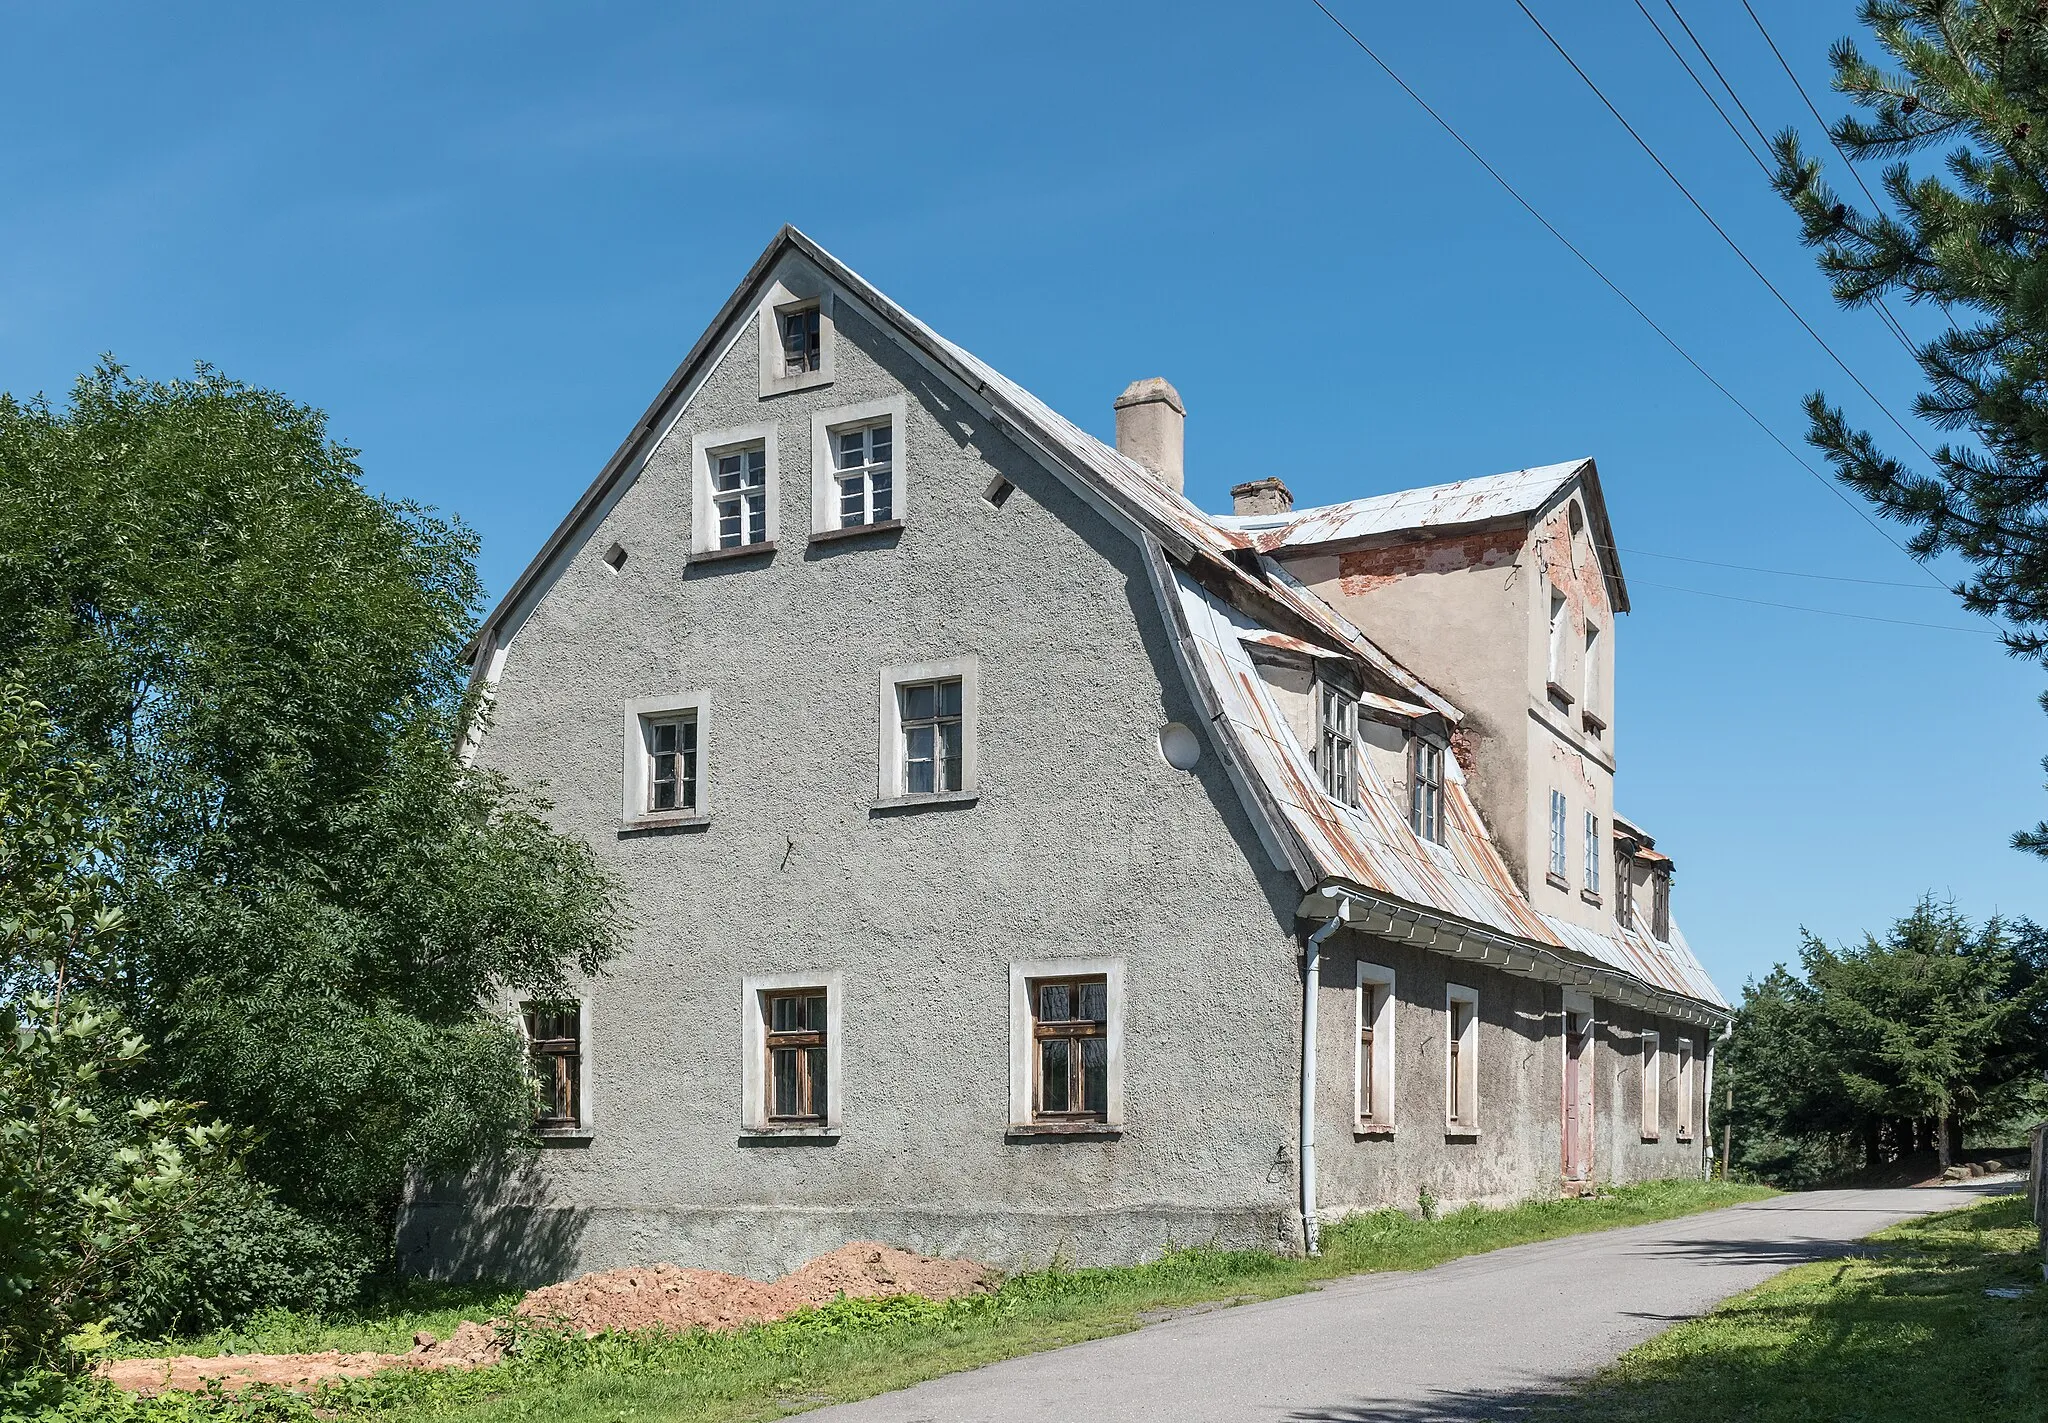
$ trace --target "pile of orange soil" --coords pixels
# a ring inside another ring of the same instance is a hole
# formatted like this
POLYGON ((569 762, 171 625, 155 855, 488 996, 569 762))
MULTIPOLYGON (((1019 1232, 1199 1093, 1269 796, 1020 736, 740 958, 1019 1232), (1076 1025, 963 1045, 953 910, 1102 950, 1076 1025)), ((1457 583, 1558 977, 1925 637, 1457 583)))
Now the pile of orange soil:
MULTIPOLYGON (((725 1331, 780 1319, 804 1307, 825 1305, 841 1295, 858 1298, 910 1294, 941 1300, 994 1288, 995 1273, 973 1261, 927 1257, 874 1242, 854 1242, 813 1260, 772 1284, 725 1273, 666 1264, 601 1271, 529 1292, 517 1307, 519 1317, 545 1327, 592 1336, 608 1331, 707 1329, 725 1331)), ((446 1342, 418 1333, 411 1353, 188 1356, 112 1361, 96 1371, 117 1386, 144 1395, 171 1389, 198 1391, 213 1381, 232 1392, 260 1382, 304 1389, 326 1380, 364 1377, 388 1368, 470 1368, 496 1363, 504 1356, 508 1336, 498 1325, 463 1322, 446 1342)))
POLYGON ((147 1397, 167 1390, 200 1391, 215 1383, 228 1392, 238 1392, 258 1383, 305 1389, 330 1380, 363 1378, 391 1368, 469 1368, 497 1362, 504 1356, 504 1342, 492 1326, 464 1321, 446 1341, 436 1341, 430 1333, 415 1335, 415 1348, 407 1354, 327 1351, 303 1354, 248 1354, 125 1359, 101 1363, 94 1372, 118 1387, 147 1397))

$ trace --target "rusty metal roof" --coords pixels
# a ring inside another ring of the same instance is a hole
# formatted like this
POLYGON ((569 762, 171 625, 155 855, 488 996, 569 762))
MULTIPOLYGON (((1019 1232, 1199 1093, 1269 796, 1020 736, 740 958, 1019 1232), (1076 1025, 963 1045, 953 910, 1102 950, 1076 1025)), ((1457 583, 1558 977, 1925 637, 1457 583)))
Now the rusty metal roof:
POLYGON ((1357 767, 1358 805, 1342 805, 1323 790, 1306 749, 1298 743, 1244 646, 1270 632, 1241 608, 1217 596, 1184 571, 1176 571, 1172 590, 1199 660, 1198 664, 1249 773, 1284 820, 1286 829, 1320 878, 1358 885, 1549 950, 1561 950, 1620 972, 1646 985, 1724 1010, 1728 1006, 1674 927, 1671 942, 1659 944, 1642 925, 1604 933, 1535 911, 1515 884, 1466 789, 1464 773, 1454 758, 1446 758, 1447 834, 1441 846, 1416 835, 1391 790, 1367 761, 1357 767))
POLYGON ((1549 504, 1560 489, 1589 466, 1592 461, 1581 459, 1293 511, 1286 514, 1219 518, 1218 522, 1227 529, 1255 537, 1262 550, 1287 549, 1366 538, 1385 533, 1466 525, 1535 512, 1549 504))

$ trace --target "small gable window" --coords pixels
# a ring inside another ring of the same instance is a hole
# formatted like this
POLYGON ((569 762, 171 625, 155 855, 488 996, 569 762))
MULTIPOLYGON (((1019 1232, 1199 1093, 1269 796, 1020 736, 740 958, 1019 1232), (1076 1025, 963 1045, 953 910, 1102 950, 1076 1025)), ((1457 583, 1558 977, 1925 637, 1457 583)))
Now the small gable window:
POLYGON ((812 305, 777 312, 782 344, 782 372, 785 377, 801 376, 821 370, 822 344, 819 305, 812 305))

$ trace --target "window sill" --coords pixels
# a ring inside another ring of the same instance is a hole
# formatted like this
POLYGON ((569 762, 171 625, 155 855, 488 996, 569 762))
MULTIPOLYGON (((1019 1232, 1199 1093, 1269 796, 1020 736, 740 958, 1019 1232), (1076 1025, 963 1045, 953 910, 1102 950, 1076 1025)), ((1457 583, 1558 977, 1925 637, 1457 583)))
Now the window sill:
POLYGON ((1582 710, 1581 723, 1582 730, 1589 735, 1598 739, 1607 728, 1607 723, 1589 711, 1582 710))
POLYGON ((815 544, 853 539, 866 535, 888 534, 900 531, 905 526, 901 519, 887 520, 817 531, 810 535, 810 543, 815 544))
POLYGON ((693 552, 689 557, 688 564, 738 559, 756 556, 767 556, 776 552, 778 545, 774 539, 731 547, 712 548, 693 552))
POLYGON ((1546 683, 1546 693, 1552 701, 1560 704, 1567 709, 1574 703, 1575 699, 1571 692, 1561 685, 1553 681, 1546 683))
POLYGON ((1646 1132, 1641 1134, 1641 1141, 1645 1143, 1655 1143, 1661 1141, 1661 1133, 1657 1132, 1646 1132))
POLYGON ((712 816, 707 812, 686 812, 650 814, 623 821, 620 826, 620 835, 646 831, 700 829, 709 825, 712 816))
POLYGON ((896 796, 875 801, 870 804, 870 811, 880 813, 930 808, 971 806, 979 800, 979 791, 970 791, 896 796))
POLYGON ((594 1138, 594 1132, 588 1127, 538 1128, 536 1133, 542 1148, 581 1148, 590 1146, 594 1138))
POLYGON ((767 1125, 763 1126, 749 1126, 742 1129, 739 1139, 741 1144, 809 1143, 834 1144, 841 1138, 842 1128, 834 1126, 806 1125, 767 1125))
POLYGON ((1445 1137, 1447 1141, 1469 1142, 1478 1140, 1480 1136, 1479 1129, 1452 1125, 1445 1128, 1445 1137))
POLYGON ((1694 1139, 1693 1132, 1682 1130, 1676 1134, 1676 1141, 1682 1144, 1686 1144, 1691 1143, 1694 1139))
POLYGON ((1075 1121, 1071 1122, 1049 1122, 1009 1123, 1005 1129, 1006 1138, 1048 1138, 1113 1139, 1120 1138, 1124 1130, 1122 1126, 1096 1121, 1075 1121))
POLYGON ((1552 873, 1546 873, 1545 882, 1552 887, 1567 893, 1571 892, 1569 882, 1562 876, 1552 873))
POLYGON ((1354 1125, 1353 1134, 1355 1140, 1368 1140, 1372 1139, 1391 1140, 1395 1135, 1395 1128, 1392 1124, 1372 1123, 1363 1123, 1354 1125))
POLYGON ((1594 891, 1581 889, 1579 893, 1582 901, 1595 907, 1600 907, 1604 902, 1600 894, 1594 891))

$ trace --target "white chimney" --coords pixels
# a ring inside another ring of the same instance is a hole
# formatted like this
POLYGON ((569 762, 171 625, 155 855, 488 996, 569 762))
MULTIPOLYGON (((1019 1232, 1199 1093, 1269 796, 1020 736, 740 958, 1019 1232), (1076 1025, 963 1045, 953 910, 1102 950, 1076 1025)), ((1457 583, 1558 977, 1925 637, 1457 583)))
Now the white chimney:
POLYGON ((1119 451, 1146 467, 1166 486, 1179 493, 1184 487, 1183 459, 1185 408, 1175 388, 1163 378, 1154 377, 1133 382, 1115 402, 1116 420, 1116 445, 1119 451))

